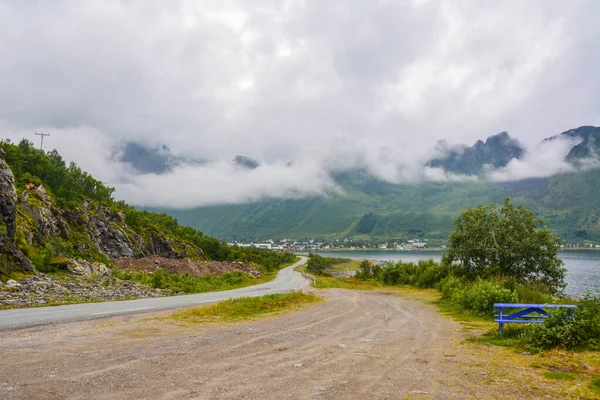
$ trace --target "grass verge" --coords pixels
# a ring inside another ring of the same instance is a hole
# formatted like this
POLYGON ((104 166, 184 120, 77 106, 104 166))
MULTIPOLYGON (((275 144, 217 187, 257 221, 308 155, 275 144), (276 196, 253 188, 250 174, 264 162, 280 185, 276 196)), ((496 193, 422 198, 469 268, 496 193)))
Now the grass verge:
MULTIPOLYGON (((339 288, 343 289, 360 290, 370 290, 387 288, 374 281, 363 281, 356 278, 339 278, 331 276, 325 276, 308 274, 316 277, 316 284, 312 284, 313 288, 320 289, 339 288)), ((295 269, 298 271, 306 272, 306 267, 303 265, 295 269)))
POLYGON ((301 309, 323 301, 323 297, 313 294, 309 294, 296 291, 294 292, 279 294, 273 294, 257 297, 247 297, 229 300, 205 306, 193 308, 175 312, 165 318, 187 323, 228 322, 248 320, 263 316, 276 315, 286 311, 301 309))

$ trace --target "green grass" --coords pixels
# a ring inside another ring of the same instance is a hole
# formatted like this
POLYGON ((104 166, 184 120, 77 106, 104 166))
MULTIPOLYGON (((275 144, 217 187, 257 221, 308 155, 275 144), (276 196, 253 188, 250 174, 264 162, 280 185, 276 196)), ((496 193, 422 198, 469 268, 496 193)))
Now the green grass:
POLYGON ((357 269, 362 261, 363 260, 347 260, 347 261, 337 264, 332 265, 330 268, 331 270, 341 272, 348 270, 352 271, 357 269))
POLYGON ((356 290, 370 290, 384 288, 383 286, 374 281, 365 281, 359 280, 355 278, 341 278, 325 276, 316 276, 317 280, 316 285, 312 286, 318 289, 338 288, 356 290))
POLYGON ((234 289, 268 282, 274 279, 279 270, 292 265, 301 259, 299 257, 295 257, 294 261, 286 264, 281 265, 278 269, 268 273, 263 273, 261 277, 256 278, 251 275, 236 271, 226 273, 218 276, 208 275, 194 276, 173 274, 169 274, 160 268, 153 273, 137 272, 126 270, 114 270, 113 273, 117 278, 139 282, 150 286, 156 288, 173 290, 174 292, 195 293, 199 293, 213 291, 221 291, 234 289))
MULTIPOLYGON (((356 290, 371 290, 385 287, 374 281, 365 281, 354 278, 340 278, 329 276, 323 276, 308 274, 316 277, 316 284, 311 285, 315 288, 320 289, 338 288, 356 290)), ((306 267, 303 265, 295 269, 298 271, 306 272, 306 267)))
POLYGON ((273 294, 257 297, 248 297, 233 299, 210 305, 198 307, 176 312, 166 318, 189 323, 220 322, 227 322, 247 320, 262 316, 273 315, 279 314, 284 311, 300 309, 321 302, 323 297, 313 294, 308 294, 297 291, 295 292, 280 294, 273 294))
POLYGON ((229 290, 258 284, 268 282, 274 279, 275 275, 264 275, 259 278, 238 271, 230 272, 218 276, 208 275, 194 276, 185 275, 169 274, 160 268, 153 273, 135 272, 126 270, 122 271, 115 271, 115 276, 120 279, 129 280, 142 283, 154 288, 165 289, 169 289, 175 292, 194 293, 229 290))
POLYGON ((577 374, 572 373, 562 372, 557 372, 549 371, 545 373, 544 372, 544 376, 550 379, 559 380, 574 380, 578 378, 577 374))

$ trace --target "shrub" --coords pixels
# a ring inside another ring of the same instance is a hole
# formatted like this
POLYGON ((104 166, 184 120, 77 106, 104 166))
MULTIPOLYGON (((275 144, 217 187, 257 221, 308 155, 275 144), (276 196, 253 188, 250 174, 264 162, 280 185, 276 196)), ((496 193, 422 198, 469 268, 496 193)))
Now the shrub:
POLYGON ((348 261, 347 259, 327 257, 324 257, 320 255, 310 253, 306 268, 308 272, 319 275, 323 275, 328 268, 336 264, 340 264, 348 261))
POLYGON ((579 308, 574 312, 575 320, 570 318, 571 309, 557 309, 549 312, 549 317, 541 324, 536 325, 525 331, 522 338, 523 342, 527 347, 547 349, 556 347, 570 350, 580 348, 588 348, 594 350, 600 350, 600 292, 595 297, 588 293, 577 304, 579 308))
POLYGON ((517 295, 519 303, 542 304, 548 304, 555 303, 558 301, 557 297, 550 294, 548 292, 545 288, 539 285, 516 285, 513 290, 517 295))
POLYGON ((434 288, 439 287, 441 281, 453 273, 453 265, 438 263, 430 259, 428 260, 420 260, 418 263, 417 273, 415 285, 420 288, 434 288))
POLYGON ((362 280, 366 280, 374 277, 371 266, 371 263, 367 260, 362 260, 359 266, 356 271, 355 277, 362 280))
POLYGON ((464 285, 463 278, 458 277, 451 275, 441 281, 439 287, 440 291, 442 295, 442 299, 446 300, 450 300, 453 294, 456 290, 460 290, 464 285))
POLYGON ((371 267, 370 270, 366 268, 359 271, 357 276, 362 279, 365 279, 372 276, 377 278, 377 280, 387 285, 410 285, 421 288, 430 288, 439 287, 442 280, 451 275, 454 268, 452 265, 447 265, 438 263, 430 259, 431 260, 421 260, 417 263, 400 261, 396 263, 389 263, 381 267, 371 267))
POLYGON ((519 300, 516 294, 508 289, 503 288, 495 282, 479 278, 470 285, 456 286, 452 291, 450 296, 451 302, 463 310, 478 315, 485 316, 493 314, 494 310, 493 303, 515 303, 519 300))

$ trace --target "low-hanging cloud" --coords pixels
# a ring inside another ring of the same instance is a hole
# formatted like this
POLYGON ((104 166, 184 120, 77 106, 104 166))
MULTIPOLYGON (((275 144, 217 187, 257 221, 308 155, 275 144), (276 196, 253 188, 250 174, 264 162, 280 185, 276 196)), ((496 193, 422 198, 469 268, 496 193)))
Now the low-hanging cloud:
POLYGON ((189 208, 200 205, 245 203, 266 198, 296 198, 314 195, 322 195, 335 190, 335 186, 326 172, 318 164, 301 162, 290 166, 285 164, 273 164, 263 165, 255 169, 240 169, 224 161, 205 165, 186 165, 177 167, 167 174, 145 174, 137 176, 134 182, 116 184, 116 188, 119 196, 137 205, 146 206, 181 208, 189 208))
POLYGON ((556 174, 572 172, 599 167, 600 163, 596 160, 592 159, 585 159, 580 161, 577 167, 565 159, 569 152, 573 147, 581 142, 581 139, 566 137, 558 137, 540 143, 532 152, 526 153, 522 159, 512 159, 505 167, 493 170, 492 168, 486 173, 489 179, 500 182, 505 181, 513 181, 531 178, 548 177, 556 174))
MULTIPOLYGON (((109 0, 31 2, 8 0, 0 2, 0 125, 2 137, 35 139, 34 130, 51 133, 44 146, 55 149, 116 189, 116 196, 136 204, 187 206, 326 192, 335 189, 326 172, 363 167, 376 177, 395 183, 435 180, 472 179, 422 167, 435 154, 434 145, 439 139, 468 145, 504 129, 532 149, 544 138, 581 125, 600 125, 600 61, 598 16, 600 4, 593 0, 480 1, 458 4, 451 0, 402 2, 350 0, 263 1, 177 0, 167 2, 148 0, 109 0), (143 175, 116 161, 113 153, 128 140, 150 146, 166 144, 179 157, 209 161, 205 166, 181 166, 164 175, 143 175), (261 160, 263 169, 241 173, 227 166, 237 153, 261 160)), ((541 158, 528 158, 491 177, 498 180, 547 173, 541 158)))

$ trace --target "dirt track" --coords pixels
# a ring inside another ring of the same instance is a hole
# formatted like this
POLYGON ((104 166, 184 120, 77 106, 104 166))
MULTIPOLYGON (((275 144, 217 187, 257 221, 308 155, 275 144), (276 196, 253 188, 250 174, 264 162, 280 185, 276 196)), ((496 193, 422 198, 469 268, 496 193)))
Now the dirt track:
POLYGON ((52 398, 105 399, 157 398, 178 399, 343 399, 452 398, 516 398, 506 391, 501 395, 483 383, 481 361, 457 349, 461 334, 456 323, 438 314, 435 307, 390 295, 330 289, 324 293, 329 301, 316 307, 284 315, 251 322, 224 325, 180 326, 161 320, 147 320, 148 316, 125 317, 0 333, 0 399, 52 398))

